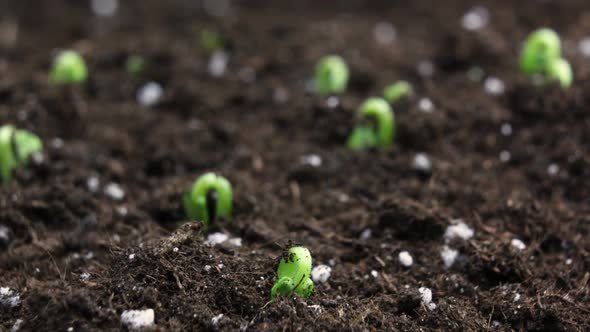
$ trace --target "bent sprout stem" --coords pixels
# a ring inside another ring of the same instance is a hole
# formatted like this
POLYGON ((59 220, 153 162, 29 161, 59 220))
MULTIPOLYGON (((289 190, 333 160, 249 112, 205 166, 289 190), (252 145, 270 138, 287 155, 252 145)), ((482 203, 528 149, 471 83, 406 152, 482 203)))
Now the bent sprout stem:
POLYGON ((88 75, 87 68, 84 59, 76 52, 71 50, 67 50, 59 53, 54 60, 49 75, 50 82, 61 84, 74 83, 80 83, 85 81, 88 75))
POLYGON ((14 169, 26 164, 31 154, 41 151, 43 146, 41 139, 37 136, 29 131, 17 129, 9 124, 4 126, 0 127, 0 175, 3 181, 7 182, 11 180, 14 169))
POLYGON ((183 195, 183 203, 187 217, 201 221, 205 226, 209 225, 215 217, 222 217, 227 218, 231 216, 233 195, 230 182, 225 178, 212 173, 206 173, 198 178, 193 185, 191 190, 183 195), (209 215, 209 211, 207 201, 210 190, 214 190, 217 195, 217 200, 214 209, 214 216, 209 215))
POLYGON ((359 125, 355 127, 348 140, 347 145, 350 149, 357 150, 373 147, 386 147, 392 144, 394 136, 394 131, 395 119, 394 114, 389 104, 383 98, 370 98, 361 105, 359 111, 360 115, 365 118, 372 118, 376 124, 376 129, 374 125, 359 125))
POLYGON ((573 75, 571 67, 567 60, 560 58, 551 60, 547 65, 546 70, 546 78, 550 81, 558 81, 562 88, 566 88, 570 86, 573 80, 573 75))
POLYGON ((271 300, 274 300, 278 294, 289 294, 293 291, 303 297, 307 297, 311 295, 314 287, 313 282, 310 277, 312 262, 311 252, 306 247, 297 246, 289 248, 287 258, 281 258, 277 273, 277 278, 271 290, 271 300))
POLYGON ((389 103, 393 103, 402 97, 411 94, 413 90, 411 84, 406 81, 399 81, 390 85, 385 88, 383 93, 385 98, 389 103))
POLYGON ((320 59, 315 68, 315 76, 314 78, 317 91, 320 95, 327 95, 345 92, 348 82, 349 76, 349 70, 347 65, 342 57, 335 55, 329 55, 320 59))
POLYGON ((526 74, 543 73, 550 61, 561 57, 561 43, 559 37, 556 32, 548 28, 541 28, 530 34, 525 41, 522 48, 520 58, 520 66, 522 71, 526 74))

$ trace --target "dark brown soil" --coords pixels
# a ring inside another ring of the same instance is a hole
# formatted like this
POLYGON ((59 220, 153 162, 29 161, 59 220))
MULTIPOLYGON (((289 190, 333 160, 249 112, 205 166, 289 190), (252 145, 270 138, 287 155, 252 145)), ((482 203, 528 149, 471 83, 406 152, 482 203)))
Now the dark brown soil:
POLYGON ((0 187, 0 225, 9 228, 9 241, 0 240, 0 287, 9 287, 20 293, 20 306, 0 305, 0 330, 9 331, 18 319, 24 331, 125 330, 119 317, 124 310, 153 308, 158 330, 309 330, 590 331, 590 233, 590 62, 578 50, 577 42, 590 33, 590 3, 586 1, 479 1, 490 11, 490 24, 475 32, 463 30, 460 18, 475 5, 469 1, 337 1, 235 1, 227 17, 211 17, 192 1, 123 1, 116 17, 108 19, 94 17, 86 1, 4 0, 0 7, 0 121, 36 131, 45 141, 44 160, 18 172, 16 180, 0 187), (401 78, 414 83, 416 95, 395 105, 398 132, 395 145, 383 151, 351 152, 343 146, 354 123, 356 107, 367 97, 380 94, 385 85, 401 78), (180 197, 198 175, 211 170, 229 177, 235 188, 234 218, 219 222, 207 232, 221 231, 243 239, 242 247, 204 245, 206 234, 199 224, 185 219, 180 197), (572 64, 576 78, 571 89, 564 91, 554 86, 536 88, 518 73, 517 59, 520 43, 530 31, 541 26, 554 27, 563 39, 565 56, 572 64), (307 299, 292 296, 268 303, 279 257, 290 242, 305 245, 313 252, 314 264, 333 264, 332 276, 307 299), (336 108, 305 90, 317 58, 330 53, 342 54, 351 67, 352 83, 336 108), (57 48, 73 48, 83 53, 89 64, 91 79, 80 87, 53 88, 45 79, 51 59, 57 48), (230 60, 223 78, 212 78, 206 70, 210 54, 198 46, 198 33, 204 28, 220 31, 229 41, 230 60), (440 256, 446 227, 459 218, 476 231, 472 239, 448 244, 460 252, 455 265, 446 269, 440 256), (151 109, 136 104, 136 88, 153 79, 164 86, 164 97, 151 109), (498 97, 487 94, 482 83, 469 79, 467 74, 474 65, 505 82, 507 91, 498 97), (141 54, 147 57, 147 70, 140 79, 129 78, 122 68, 128 54, 141 54), (396 27, 397 39, 387 47, 374 42, 373 28, 384 20, 396 27), (417 152, 426 152, 433 162, 431 175, 414 172, 412 159, 417 152), (419 301, 418 287, 430 287, 437 308, 431 311, 419 301), (117 202, 102 192, 111 181, 125 190, 125 198, 117 202), (436 68, 432 77, 419 76, 416 66, 426 59, 436 68), (302 155, 317 154, 323 159, 320 168, 301 164, 302 155), (398 252, 405 250, 414 257, 414 266, 405 269, 398 261, 398 252), (417 104, 425 96, 435 104, 432 114, 421 111, 417 104), (86 184, 92 176, 100 181, 99 191, 93 193, 86 184), (18 40, 13 44, 7 31, 18 23, 18 40), (514 237, 528 245, 522 252, 510 245, 514 237), (276 90, 288 92, 288 101, 275 101, 276 90), (509 122, 513 134, 503 135, 500 128, 509 122), (503 163, 498 155, 505 149, 512 157, 503 163), (255 73, 255 82, 244 80, 248 71, 255 73), (373 235, 364 241, 360 235, 369 228, 373 235), (215 325, 211 318, 224 314, 215 325))

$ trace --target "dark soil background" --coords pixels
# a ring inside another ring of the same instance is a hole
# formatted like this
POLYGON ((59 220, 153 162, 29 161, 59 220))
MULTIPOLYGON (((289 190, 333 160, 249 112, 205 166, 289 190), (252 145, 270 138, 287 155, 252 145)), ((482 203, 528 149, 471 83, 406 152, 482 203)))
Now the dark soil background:
POLYGON ((0 239, 0 287, 10 287, 20 294, 19 306, 0 305, 0 330, 9 331, 19 319, 21 331, 126 330, 119 317, 124 310, 154 308, 157 330, 309 330, 588 331, 590 327, 590 241, 590 61, 578 50, 578 41, 590 34, 590 4, 587 0, 547 1, 234 1, 224 17, 210 16, 197 1, 122 1, 115 17, 101 19, 92 13, 87 1, 1 0, 0 9, 0 121, 38 132, 45 142, 44 159, 19 172, 14 182, 0 186, 0 225, 8 229, 8 239, 0 239), (395 146, 382 151, 350 152, 343 146, 355 120, 356 107, 367 97, 381 94, 383 86, 401 78, 414 84, 415 95, 396 104, 397 134, 395 146), (205 246, 206 232, 183 216, 181 197, 198 175, 211 170, 227 176, 235 187, 235 213, 232 219, 218 222, 209 232, 221 231, 242 239, 242 246, 205 246), (537 89, 518 71, 518 52, 525 35, 542 25, 554 28, 562 36, 564 53, 575 71, 575 84, 566 92, 553 85, 537 89), (314 264, 333 264, 331 278, 306 299, 293 296, 267 303, 279 258, 290 243, 306 245, 313 253, 314 264), (315 63, 322 54, 341 54, 351 66, 352 82, 336 108, 305 89, 315 63), (45 78, 53 55, 58 48, 75 48, 87 58, 91 78, 85 85, 56 89, 45 78), (198 34, 203 28, 217 30, 229 41, 229 62, 225 76, 213 79, 206 69, 211 54, 198 45, 198 34), (454 265, 446 269, 440 256, 445 229, 455 219, 461 219, 476 231, 472 239, 448 244, 460 253, 454 265), (165 94, 155 107, 141 107, 136 101, 136 90, 149 80, 161 83, 165 94), (486 6, 491 17, 487 27, 469 32, 461 27, 462 16, 476 5, 486 6), (506 92, 496 97, 487 93, 482 82, 467 77, 474 65, 505 83, 506 92), (129 78, 122 67, 129 54, 145 55, 147 70, 140 79, 129 78), (387 46, 376 42, 372 32, 379 22, 391 22, 396 29, 396 40, 387 46), (414 172, 412 161, 417 152, 426 152, 433 162, 431 175, 414 172), (430 287, 437 308, 431 311, 419 301, 418 287, 430 287), (102 191, 110 183, 119 184, 126 194, 122 200, 113 200, 102 191), (411 253, 415 265, 405 269, 396 258, 403 249, 411 253), (316 154, 323 160, 319 168, 301 164, 302 156, 316 154), (424 60, 434 64, 433 76, 421 76, 416 67, 424 60), (419 109, 419 100, 427 96, 435 107, 430 114, 419 109), (514 237, 528 245, 522 252, 510 244, 514 237), (90 177, 99 180, 98 189, 87 186, 90 177), (500 152, 509 151, 510 161, 500 161, 500 152), (511 124, 512 134, 501 133, 504 124, 511 124), (369 228, 372 237, 360 237, 369 228))

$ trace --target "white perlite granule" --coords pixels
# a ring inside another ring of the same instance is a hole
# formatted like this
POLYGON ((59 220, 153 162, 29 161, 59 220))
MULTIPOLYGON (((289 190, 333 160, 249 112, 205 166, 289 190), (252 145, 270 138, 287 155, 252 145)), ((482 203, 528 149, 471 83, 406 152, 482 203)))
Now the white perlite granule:
POLYGON ((424 287, 420 287, 418 290, 420 294, 422 304, 429 308, 430 310, 434 310, 436 308, 436 304, 432 302, 432 293, 431 289, 424 287))
POLYGON ((458 251, 449 247, 450 246, 444 245, 446 246, 443 246, 441 251, 440 254, 446 268, 450 268, 454 263, 458 255, 458 251))
POLYGON ((526 249, 526 246, 522 240, 515 238, 511 240, 511 246, 519 250, 523 250, 526 249))
POLYGON ((332 269, 330 266, 321 264, 323 265, 318 265, 313 268, 311 272, 311 277, 314 282, 319 283, 324 283, 330 278, 332 269))
POLYGON ((143 310, 130 310, 124 311, 121 315, 121 320, 128 328, 132 329, 136 329, 153 326, 154 322, 155 316, 153 309, 147 309, 143 310))
POLYGON ((410 255, 408 251, 403 251, 398 254, 399 263, 406 267, 409 267, 413 265, 413 259, 411 255, 410 255))
POLYGON ((456 238, 460 238, 464 240, 468 240, 474 236, 474 230, 471 228, 460 219, 457 219, 453 225, 449 225, 445 231, 444 238, 446 242, 450 241, 456 238))
POLYGON ((124 198, 125 194, 124 190, 121 187, 121 186, 115 183, 110 183, 105 186, 104 191, 105 195, 109 197, 114 200, 120 200, 124 198))
POLYGON ((159 101, 163 94, 163 88, 159 83, 155 82, 149 82, 143 86, 138 90, 136 98, 138 103, 143 106, 148 107, 155 105, 159 101))
POLYGON ((4 306, 13 307, 17 307, 20 303, 20 296, 16 290, 6 287, 0 287, 0 304, 4 306))

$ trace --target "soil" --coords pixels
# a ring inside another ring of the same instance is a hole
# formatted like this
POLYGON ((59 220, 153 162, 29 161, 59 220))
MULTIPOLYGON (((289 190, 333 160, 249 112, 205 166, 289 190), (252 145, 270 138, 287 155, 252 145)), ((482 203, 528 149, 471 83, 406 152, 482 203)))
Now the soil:
POLYGON ((196 1, 122 1, 115 18, 98 18, 84 1, 3 0, 0 8, 0 121, 37 132, 45 142, 44 157, 17 172, 15 181, 0 186, 0 225, 8 229, 8 239, 0 238, 0 286, 14 289, 20 296, 19 306, 0 305, 0 330, 9 331, 19 319, 21 331, 105 331, 126 329, 119 316, 126 310, 154 308, 156 329, 164 331, 197 330, 306 330, 590 331, 590 204, 590 63, 578 49, 578 43, 590 30, 590 4, 587 0, 547 1, 478 1, 489 10, 490 24, 474 32, 461 27, 461 17, 476 4, 469 1, 447 1, 435 5, 430 1, 235 1, 223 17, 210 16, 196 1), (384 86, 401 78, 413 83, 415 94, 395 104, 397 129, 395 145, 383 150, 352 152, 345 148, 346 136, 357 122, 356 107, 367 97, 380 95, 384 86), (541 26, 552 26, 562 37, 564 55, 574 67, 575 83, 567 91, 553 85, 538 88, 518 72, 518 50, 527 33, 541 26), (199 174, 212 170, 226 176, 234 185, 235 207, 231 220, 220 220, 207 230, 184 216, 180 198, 199 174), (326 283, 316 283, 312 297, 287 296, 268 303, 279 257, 295 242, 311 249, 315 264, 332 264, 332 274, 326 283), (337 105, 309 92, 307 87, 316 60, 330 53, 343 55, 351 69, 351 83, 337 105), (75 48, 88 60, 90 81, 75 87, 53 87, 46 78, 52 56, 61 48, 75 48), (206 69, 211 54, 197 44, 201 29, 219 30, 228 42, 229 63, 225 75, 214 79, 206 69), (136 103, 136 90, 150 80, 164 86, 163 98, 151 108, 136 103), (505 83, 505 92, 497 97, 486 92, 483 81, 468 78, 474 66, 505 83), (473 238, 445 243, 443 234, 459 218, 475 231, 473 238), (142 54, 148 62, 140 78, 128 77, 123 68, 127 55, 142 54), (389 45, 377 44, 372 32, 378 22, 391 22, 396 30, 396 39, 389 45), (223 232, 242 239, 242 246, 204 244, 208 232, 223 232), (411 163, 417 152, 425 152, 432 161, 432 172, 415 172, 411 163), (440 254, 445 244, 459 252, 456 262, 446 269, 440 254), (436 309, 431 310, 420 301, 419 287, 431 288, 436 309), (124 189, 124 197, 118 201, 103 192, 112 182, 124 189), (412 254, 415 263, 407 269, 397 260, 401 250, 412 254), (417 66, 427 60, 435 66, 432 76, 420 76, 417 66), (302 164, 302 157, 315 154, 322 158, 319 167, 302 164), (418 105, 428 97, 435 107, 426 113, 418 105), (522 251, 510 244, 515 237, 527 245, 522 251), (511 160, 501 161, 501 151, 509 151, 511 160), (10 38, 17 25, 18 39, 10 38))

